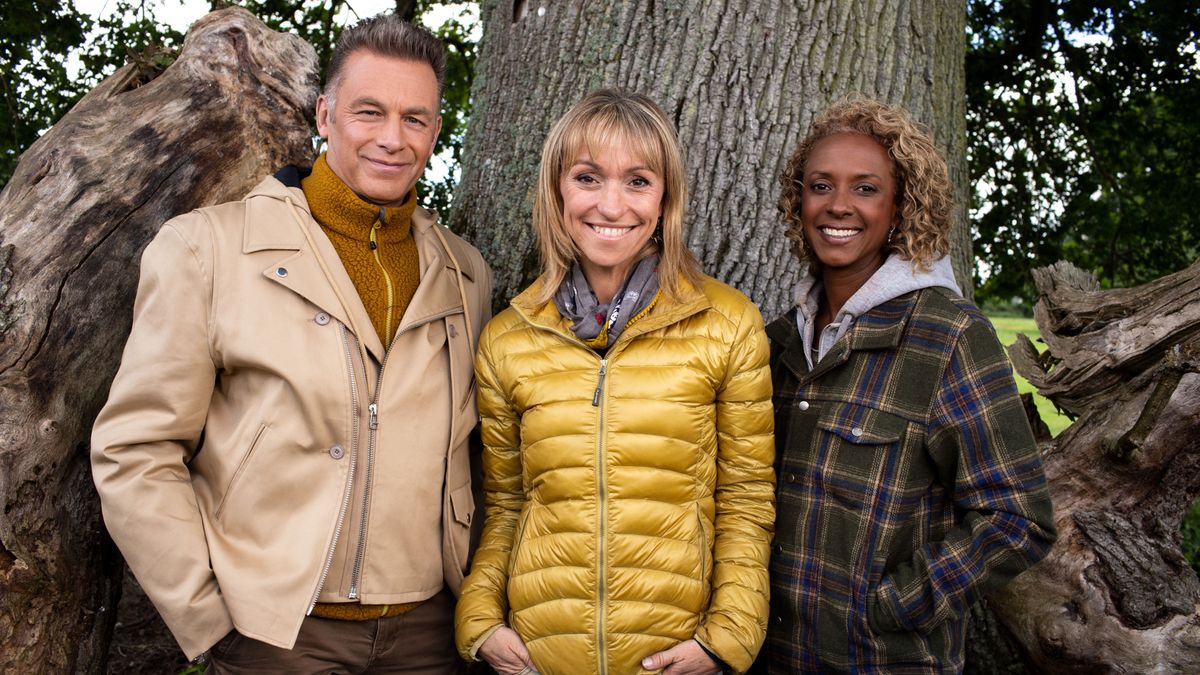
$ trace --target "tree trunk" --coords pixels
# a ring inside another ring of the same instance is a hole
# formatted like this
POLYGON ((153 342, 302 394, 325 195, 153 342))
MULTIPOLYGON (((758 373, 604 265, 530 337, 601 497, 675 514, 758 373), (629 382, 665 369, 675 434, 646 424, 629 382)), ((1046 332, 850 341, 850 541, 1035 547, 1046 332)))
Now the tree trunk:
POLYGON ((1041 670, 1048 672, 1194 673, 1200 670, 1200 582, 1180 551, 1180 522, 1200 493, 1200 260, 1187 269, 1138 288, 1101 291, 1094 277, 1065 263, 1034 271, 1041 298, 1034 311, 1048 352, 1039 356, 1029 340, 1021 340, 1009 350, 1017 370, 1052 401, 1079 419, 1044 449, 1047 469, 1060 537, 1047 559, 991 598, 992 608, 1041 670))
POLYGON ((675 122, 686 155, 690 191, 688 243, 709 273, 740 288, 757 302, 768 320, 788 308, 799 270, 785 240, 777 206, 780 174, 815 113, 837 100, 858 92, 905 105, 931 128, 948 157, 961 206, 954 237, 956 271, 969 294, 971 247, 965 221, 967 170, 965 158, 965 7, 961 4, 924 0, 872 3, 856 0, 803 3, 780 0, 648 2, 616 0, 610 2, 493 0, 480 3, 484 30, 473 93, 475 105, 465 144, 462 178, 455 192, 451 226, 479 246, 496 271, 497 304, 503 305, 536 276, 537 256, 530 224, 533 190, 542 142, 551 124, 588 91, 604 86, 620 86, 652 96, 675 122))
POLYGON ((312 161, 308 118, 316 96, 317 76, 314 50, 296 37, 273 33, 243 9, 228 9, 208 15, 193 26, 175 63, 159 75, 132 64, 105 80, 27 151, 0 197, 0 505, 0 672, 103 672, 123 565, 105 535, 90 474, 87 445, 92 421, 105 399, 128 330, 140 252, 165 219, 202 205, 235 199, 279 165, 312 161))

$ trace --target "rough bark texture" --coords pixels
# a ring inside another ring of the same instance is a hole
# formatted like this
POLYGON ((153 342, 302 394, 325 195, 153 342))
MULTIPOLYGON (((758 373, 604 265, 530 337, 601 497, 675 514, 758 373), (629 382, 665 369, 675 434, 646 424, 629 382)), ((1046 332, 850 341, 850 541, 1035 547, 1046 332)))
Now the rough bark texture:
POLYGON ((0 672, 99 672, 103 669, 121 581, 122 562, 105 535, 90 474, 87 443, 93 418, 105 399, 128 330, 140 252, 166 218, 202 205, 237 198, 279 165, 312 161, 308 119, 317 91, 316 63, 312 48, 296 37, 273 33, 243 9, 229 9, 211 14, 194 25, 176 62, 158 75, 127 65, 97 87, 28 150, 0 197, 0 505, 0 672))
MULTIPOLYGON (((451 226, 479 246, 496 271, 497 303, 502 305, 534 278, 538 260, 530 227, 532 193, 542 143, 551 124, 587 92, 602 86, 621 86, 652 96, 676 123, 689 167, 690 206, 688 242, 707 272, 740 288, 759 304, 768 320, 786 308, 799 271, 784 239, 777 207, 779 176, 815 113, 831 102, 858 93, 902 103, 930 127, 947 154, 962 205, 966 197, 964 60, 965 5, 937 0, 835 0, 811 3, 771 0, 649 2, 644 0, 611 0, 606 2, 493 0, 480 3, 484 30, 473 93, 475 105, 466 141, 462 178, 455 194, 451 226)), ((956 270, 962 282, 970 285, 970 246, 963 207, 954 237, 956 270)))
POLYGON ((1060 538, 1047 559, 991 599, 992 608, 1042 671, 1070 673, 1194 673, 1200 671, 1200 582, 1180 552, 1180 522, 1200 493, 1200 265, 1199 261, 1187 269, 1138 288, 1100 291, 1094 277, 1063 262, 1034 272, 1042 298, 1034 309, 1047 352, 1041 356, 1026 339, 1009 350, 1017 370, 1051 400, 1079 419, 1044 449, 1060 538))

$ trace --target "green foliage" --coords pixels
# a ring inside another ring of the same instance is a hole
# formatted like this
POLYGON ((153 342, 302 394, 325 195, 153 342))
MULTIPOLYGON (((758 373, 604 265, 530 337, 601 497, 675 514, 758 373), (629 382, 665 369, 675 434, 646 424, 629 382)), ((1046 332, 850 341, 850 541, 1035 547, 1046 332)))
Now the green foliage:
POLYGON ((1195 141, 1200 134, 1200 56, 1197 52, 1200 5, 1183 0, 969 0, 967 72, 969 157, 975 193, 972 205, 976 252, 988 279, 977 279, 977 298, 982 302, 1035 297, 1031 269, 1065 259, 1094 272, 1105 287, 1137 285, 1187 266, 1200 255, 1200 211, 1192 202, 1200 183, 1200 159, 1195 141))
MULTIPOLYGON (((21 153, 86 93, 108 75, 127 62, 139 63, 150 76, 171 64, 184 36, 156 19, 155 13, 165 0, 116 0, 98 22, 80 13, 64 0, 0 0, 0 11, 6 18, 0 33, 0 58, 4 103, 8 113, 0 133, 0 187, 10 178, 21 153), (72 79, 65 66, 71 53, 79 57, 80 73, 72 79)), ((438 6, 459 7, 459 12, 434 32, 446 43, 448 56, 442 130, 438 142, 449 159, 445 177, 424 175, 418 189, 434 209, 447 210, 456 180, 466 126, 470 113, 470 93, 476 52, 475 25, 465 8, 471 3, 448 3, 429 0, 397 0, 394 11, 409 20, 416 20, 438 6)), ((274 30, 293 33, 313 44, 323 73, 343 25, 336 16, 346 9, 351 23, 361 18, 355 14, 353 1, 271 0, 211 1, 213 9, 236 4, 248 9, 274 30)))
POLYGON ((183 35, 154 20, 149 2, 115 1, 111 14, 97 22, 78 12, 71 3, 60 0, 0 0, 0 13, 5 19, 0 34, 0 79, 6 115, 0 125, 0 186, 6 183, 15 169, 21 153, 104 77, 129 60, 139 60, 150 70, 162 70, 173 58, 172 48, 181 42, 183 35), (77 76, 72 78, 67 66, 71 54, 77 55, 82 67, 77 76))
POLYGON ((1181 529, 1182 544, 1181 550, 1195 571, 1200 575, 1200 501, 1198 501, 1184 518, 1181 529))
POLYGON ((5 17, 0 37, 0 93, 6 113, 0 121, 0 184, 6 183, 13 171, 20 153, 34 141, 42 130, 48 127, 83 94, 85 88, 69 80, 64 64, 66 54, 81 44, 90 25, 89 19, 58 0, 0 0, 0 14, 5 17))
MULTIPOLYGON (((989 313, 989 319, 993 324, 1000 342, 1006 349, 1017 341, 1017 333, 1024 334, 1036 343, 1041 351, 1045 348, 1040 342, 1040 335, 1035 322, 1032 318, 1013 316, 1000 316, 989 313)), ((1039 415, 1049 428, 1052 435, 1057 436, 1071 424, 1072 420, 1057 410, 1053 403, 1036 392, 1033 386, 1013 370, 1019 393, 1033 392, 1039 415)))

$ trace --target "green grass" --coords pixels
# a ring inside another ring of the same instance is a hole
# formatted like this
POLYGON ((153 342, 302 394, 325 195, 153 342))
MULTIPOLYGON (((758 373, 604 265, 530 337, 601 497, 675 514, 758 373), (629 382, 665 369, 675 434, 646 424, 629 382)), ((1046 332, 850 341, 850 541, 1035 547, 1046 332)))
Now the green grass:
MULTIPOLYGON (((1010 316, 989 316, 995 328, 1001 343, 1006 349, 1017 340, 1017 334, 1024 334, 1038 346, 1039 350, 1043 350, 1045 346, 1038 342, 1039 333, 1034 319, 1010 316)), ((1050 401, 1037 394, 1034 388, 1018 373, 1014 370, 1014 374, 1020 393, 1033 392, 1036 405, 1040 416, 1050 430, 1055 437, 1071 423, 1070 419, 1058 412, 1050 401)))

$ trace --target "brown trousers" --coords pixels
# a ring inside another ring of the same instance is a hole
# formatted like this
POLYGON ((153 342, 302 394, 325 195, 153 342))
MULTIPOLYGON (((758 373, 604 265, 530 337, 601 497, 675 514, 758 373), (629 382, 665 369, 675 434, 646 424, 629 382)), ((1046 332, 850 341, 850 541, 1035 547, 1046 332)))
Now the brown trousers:
POLYGON ((347 675, 363 673, 402 673, 414 675, 458 675, 465 672, 466 664, 459 659, 454 646, 454 598, 448 590, 443 591, 413 610, 395 617, 362 621, 345 621, 307 616, 292 650, 285 650, 232 632, 211 649, 206 673, 218 675, 244 675, 270 673, 293 673, 301 675, 347 675))

